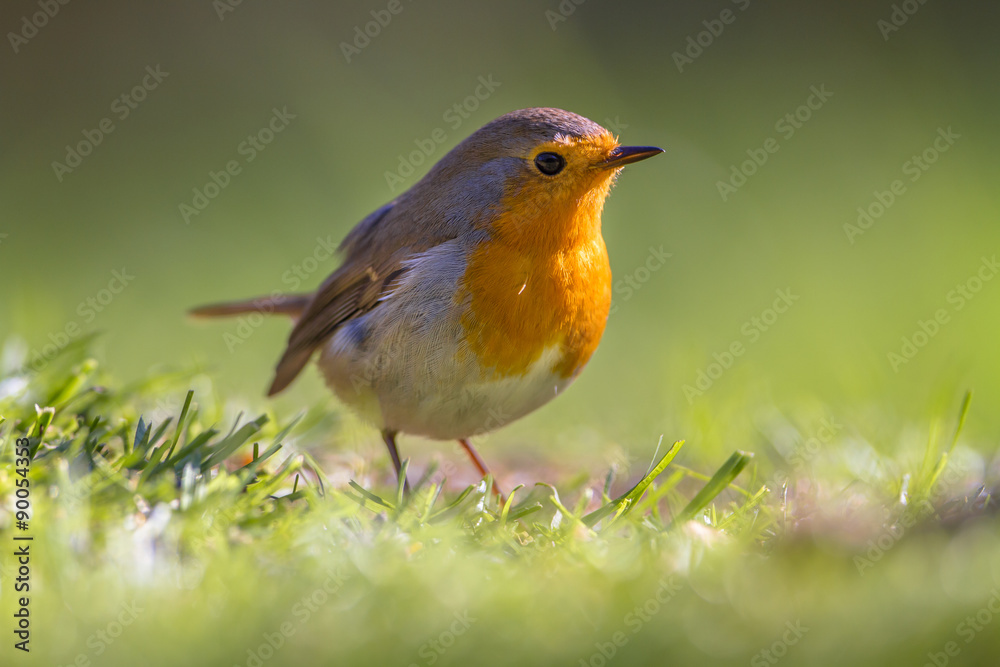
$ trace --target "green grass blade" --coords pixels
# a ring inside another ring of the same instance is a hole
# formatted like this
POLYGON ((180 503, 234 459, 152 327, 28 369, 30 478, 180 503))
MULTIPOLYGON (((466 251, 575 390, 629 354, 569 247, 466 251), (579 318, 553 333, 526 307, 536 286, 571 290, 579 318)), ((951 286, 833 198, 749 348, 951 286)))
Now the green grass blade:
POLYGON ((613 514, 620 515, 627 512, 630 507, 634 505, 646 490, 653 482, 666 468, 672 461, 683 445, 684 441, 680 440, 675 442, 644 478, 628 491, 609 503, 583 517, 582 522, 589 527, 593 527, 602 519, 613 514))
POLYGON ((166 445, 162 445, 154 449, 150 458, 146 463, 139 480, 138 484, 140 487, 146 484, 152 477, 162 457, 166 450, 166 445))
POLYGON ((172 418, 167 418, 149 437, 146 443, 148 450, 148 445, 157 443, 163 436, 172 421, 172 418))
POLYGON ((966 392, 964 397, 954 435, 948 450, 949 455, 956 445, 964 426, 970 406, 972 397, 972 390, 966 392))
MULTIPOLYGON (((365 489, 353 480, 350 480, 349 485, 359 493, 362 495, 362 500, 359 504, 365 507, 364 499, 370 500, 380 506, 390 510, 396 509, 393 505, 379 496, 365 489)), ((349 493, 349 497, 353 497, 349 493)))
MULTIPOLYGON (((183 466, 186 458, 191 455, 197 452, 198 449, 206 447, 207 443, 218 434, 218 430, 208 429, 189 441, 179 450, 171 456, 168 456, 165 462, 176 467, 183 466)), ((202 458, 198 456, 199 464, 202 458)))
POLYGON ((405 493, 407 484, 407 475, 409 464, 409 458, 407 458, 402 461, 399 473, 397 477, 396 502, 396 507, 402 509, 404 504, 405 493))
POLYGON ((514 509, 509 513, 508 518, 509 521, 515 521, 540 510, 544 507, 540 502, 536 502, 520 508, 514 509))
POLYGON ((275 443, 261 455, 236 471, 236 474, 244 474, 244 484, 248 484, 255 476, 258 468, 280 450, 284 446, 280 443, 275 443))
POLYGON ((267 416, 263 415, 244 425, 221 441, 212 449, 212 454, 202 463, 202 470, 206 471, 210 468, 222 462, 250 439, 268 420, 267 416))
POLYGON ((279 443, 283 441, 294 427, 302 420, 304 413, 301 413, 293 418, 272 440, 273 443, 279 443))
POLYGON ((34 436, 40 440, 42 439, 53 419, 55 414, 54 409, 50 407, 41 408, 36 406, 37 421, 36 422, 34 436))
POLYGON ((428 522, 438 521, 446 517, 451 512, 458 508, 458 507, 472 492, 476 487, 470 485, 464 489, 458 497, 454 501, 437 512, 428 517, 428 522))
POLYGON ((46 400, 46 406, 52 406, 61 405, 67 401, 72 397, 85 385, 87 380, 97 368, 96 362, 92 360, 87 360, 80 365, 79 370, 70 374, 66 379, 46 400))
POLYGON ((964 397, 954 435, 948 449, 942 453, 933 469, 929 473, 923 486, 922 491, 929 498, 940 476, 947 466, 950 457, 957 443, 964 426, 970 406, 972 397, 972 391, 967 391, 964 397))
POLYGON ((505 502, 501 513, 500 522, 500 526, 503 527, 506 525, 513 502, 513 499, 517 491, 521 489, 525 485, 521 484, 511 490, 505 502))
POLYGON ((752 454, 740 451, 736 451, 717 471, 712 477, 680 513, 674 523, 682 523, 689 520, 706 507, 717 496, 728 487, 749 463, 752 458, 752 454))
POLYGON ((151 423, 146 423, 140 415, 133 440, 133 447, 125 446, 126 453, 130 453, 135 450, 141 449, 143 445, 147 440, 151 426, 151 423))
POLYGON ((166 455, 165 460, 169 460, 179 440, 184 429, 185 422, 192 400, 194 394, 194 390, 188 390, 177 425, 175 433, 166 455))

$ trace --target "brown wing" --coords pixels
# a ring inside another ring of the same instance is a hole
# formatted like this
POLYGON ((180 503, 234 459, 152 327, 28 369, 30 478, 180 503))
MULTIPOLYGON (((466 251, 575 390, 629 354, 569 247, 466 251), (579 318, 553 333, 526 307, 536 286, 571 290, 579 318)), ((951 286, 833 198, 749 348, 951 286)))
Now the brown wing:
POLYGON ((403 273, 402 262, 405 258, 405 253, 378 266, 349 262, 336 271, 318 291, 291 333, 286 350, 278 364, 268 395, 274 395, 289 385, 309 361, 314 351, 328 339, 344 323, 367 312, 377 305, 380 298, 387 290, 391 282, 403 273))
POLYGON ((344 262, 319 288, 291 332, 286 350, 279 362, 268 395, 274 395, 289 385, 307 364, 314 352, 344 323, 371 310, 404 272, 403 263, 410 257, 454 236, 439 229, 419 236, 412 233, 421 227, 420 223, 401 219, 399 210, 393 210, 395 203, 390 203, 361 221, 343 241, 339 249, 346 254, 344 262))

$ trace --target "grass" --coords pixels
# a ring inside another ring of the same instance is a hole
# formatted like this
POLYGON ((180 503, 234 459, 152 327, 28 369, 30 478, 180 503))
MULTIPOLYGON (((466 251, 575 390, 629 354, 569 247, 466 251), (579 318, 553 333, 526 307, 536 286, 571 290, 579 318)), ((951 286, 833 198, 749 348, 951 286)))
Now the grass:
POLYGON ((109 665, 489 664, 506 665, 707 664, 794 665, 994 664, 1000 644, 1000 532, 996 510, 997 464, 990 443, 964 442, 961 423, 975 406, 967 394, 957 415, 934 415, 923 428, 924 446, 880 455, 845 427, 816 451, 806 450, 778 467, 740 450, 713 469, 697 470, 674 462, 683 441, 664 448, 647 470, 619 480, 610 472, 595 484, 575 460, 562 461, 570 482, 515 488, 502 506, 483 483, 462 489, 447 484, 432 466, 415 476, 413 494, 381 482, 390 475, 345 473, 337 459, 309 454, 338 440, 338 429, 315 408, 295 418, 270 414, 224 423, 226 400, 187 389, 197 379, 168 374, 120 388, 86 357, 87 341, 78 341, 34 376, 12 371, 0 378, 0 595, 4 664, 109 665), (31 534, 31 654, 13 650, 13 536, 31 534), (15 529, 15 441, 29 438, 32 515, 28 532, 15 529))

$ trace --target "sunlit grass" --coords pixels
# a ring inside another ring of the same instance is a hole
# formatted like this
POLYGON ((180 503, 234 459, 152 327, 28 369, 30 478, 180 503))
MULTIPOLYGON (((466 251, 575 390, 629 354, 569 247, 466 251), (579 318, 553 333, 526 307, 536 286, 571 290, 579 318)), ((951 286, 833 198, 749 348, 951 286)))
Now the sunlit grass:
POLYGON ((385 482, 389 475, 360 475, 333 459, 308 454, 337 441, 338 430, 309 411, 297 417, 271 414, 225 421, 226 408, 199 379, 164 375, 124 388, 102 375, 81 344, 72 346, 38 374, 0 377, 0 517, 3 617, 8 626, 14 610, 12 536, 33 535, 31 569, 32 653, 15 657, 29 664, 590 664, 775 664, 922 664, 954 642, 960 664, 979 664, 997 651, 1000 621, 984 622, 1000 581, 1000 537, 995 510, 996 462, 961 437, 961 423, 974 404, 967 395, 958 414, 929 417, 920 457, 908 449, 889 456, 842 430, 818 447, 800 448, 779 468, 741 451, 703 471, 679 465, 673 460, 685 443, 662 444, 650 466, 619 480, 609 471, 583 471, 571 457, 563 461, 570 483, 516 488, 502 504, 486 482, 464 488, 449 484, 430 466, 411 476, 412 494, 385 482), (14 441, 25 436, 30 444, 33 512, 27 534, 14 527, 14 441))

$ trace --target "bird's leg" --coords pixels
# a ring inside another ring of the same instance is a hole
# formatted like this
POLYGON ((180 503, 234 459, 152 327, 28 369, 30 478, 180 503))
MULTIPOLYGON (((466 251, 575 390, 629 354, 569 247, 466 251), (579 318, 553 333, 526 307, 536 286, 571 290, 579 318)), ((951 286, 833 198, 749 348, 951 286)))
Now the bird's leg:
MULTIPOLYGON (((387 447, 397 475, 397 482, 400 478, 401 474, 401 462, 395 440, 397 432, 389 430, 382 430, 382 437, 387 447)), ((409 494, 410 490, 407 479, 403 477, 403 486, 405 494, 409 494)))
MULTIPOLYGON (((485 463, 468 439, 459 439, 458 441, 470 458, 482 477, 492 476, 485 463)), ((505 503, 506 499, 504 495, 501 491, 494 476, 492 489, 494 493, 500 496, 501 504, 505 503)))

